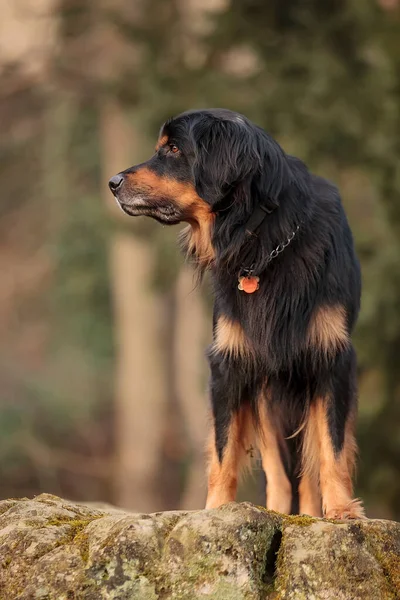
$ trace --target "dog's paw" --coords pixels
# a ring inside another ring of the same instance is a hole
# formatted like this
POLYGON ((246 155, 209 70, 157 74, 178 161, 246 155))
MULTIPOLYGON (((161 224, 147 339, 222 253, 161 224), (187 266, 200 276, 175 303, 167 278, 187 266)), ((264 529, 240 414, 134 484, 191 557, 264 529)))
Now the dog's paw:
POLYGON ((328 519, 339 520, 366 519, 364 508, 362 504, 362 501, 358 499, 354 499, 345 505, 331 508, 325 512, 324 517, 328 519))

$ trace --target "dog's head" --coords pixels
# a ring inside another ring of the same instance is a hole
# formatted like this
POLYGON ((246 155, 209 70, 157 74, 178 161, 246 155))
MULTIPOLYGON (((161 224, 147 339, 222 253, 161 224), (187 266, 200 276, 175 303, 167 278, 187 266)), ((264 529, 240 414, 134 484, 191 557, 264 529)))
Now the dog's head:
POLYGON ((144 215, 152 217, 164 224, 174 224, 184 221, 194 224, 219 212, 226 214, 234 208, 238 210, 238 221, 250 214, 258 202, 275 204, 282 188, 285 167, 284 154, 279 145, 262 130, 243 116, 225 109, 211 109, 186 112, 168 121, 162 126, 154 155, 148 161, 123 171, 110 179, 109 186, 123 211, 132 216, 144 215))

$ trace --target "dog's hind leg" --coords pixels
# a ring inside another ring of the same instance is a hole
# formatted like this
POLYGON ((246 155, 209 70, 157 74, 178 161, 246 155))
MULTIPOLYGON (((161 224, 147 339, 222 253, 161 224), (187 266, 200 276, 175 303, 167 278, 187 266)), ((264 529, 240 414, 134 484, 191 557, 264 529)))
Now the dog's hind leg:
POLYGON ((353 493, 352 478, 356 455, 356 444, 354 433, 356 406, 355 381, 355 363, 354 350, 350 348, 337 357, 331 380, 330 392, 323 397, 317 397, 311 405, 309 417, 304 439, 303 454, 303 475, 314 477, 318 472, 322 499, 323 514, 326 518, 343 519, 350 519, 361 518, 365 515, 361 502, 352 498, 353 493))

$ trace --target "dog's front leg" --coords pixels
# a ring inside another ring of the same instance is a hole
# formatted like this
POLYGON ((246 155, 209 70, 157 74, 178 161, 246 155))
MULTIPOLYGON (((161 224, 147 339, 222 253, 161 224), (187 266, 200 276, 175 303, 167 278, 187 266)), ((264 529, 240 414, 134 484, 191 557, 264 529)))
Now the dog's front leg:
POLYGON ((208 450, 208 491, 206 508, 214 508, 235 500, 239 473, 241 467, 248 457, 248 451, 252 446, 252 421, 250 407, 245 404, 241 406, 233 402, 226 376, 222 374, 217 360, 215 359, 211 366, 212 377, 211 382, 211 397, 213 413, 213 421, 211 429, 208 450))

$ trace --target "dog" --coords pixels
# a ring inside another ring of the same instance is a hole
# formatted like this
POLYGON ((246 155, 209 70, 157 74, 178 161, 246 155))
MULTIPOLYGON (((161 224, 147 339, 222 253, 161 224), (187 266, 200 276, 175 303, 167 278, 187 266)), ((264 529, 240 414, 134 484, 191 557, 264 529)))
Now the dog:
POLYGON ((356 356, 350 337, 358 315, 361 291, 361 276, 351 233, 337 188, 331 182, 310 173, 303 161, 287 154, 271 136, 244 116, 226 109, 190 110, 167 121, 161 128, 154 155, 148 161, 121 172, 110 179, 109 186, 119 205, 128 216, 146 215, 166 225, 188 223, 181 235, 183 248, 193 260, 200 275, 210 270, 215 300, 213 315, 213 342, 207 353, 211 372, 210 390, 213 422, 209 445, 208 491, 206 508, 218 507, 235 499, 240 470, 254 446, 258 447, 267 482, 267 508, 284 513, 294 512, 337 519, 355 519, 364 517, 362 501, 353 498, 352 482, 357 450, 355 436, 357 405, 356 380, 356 356))

